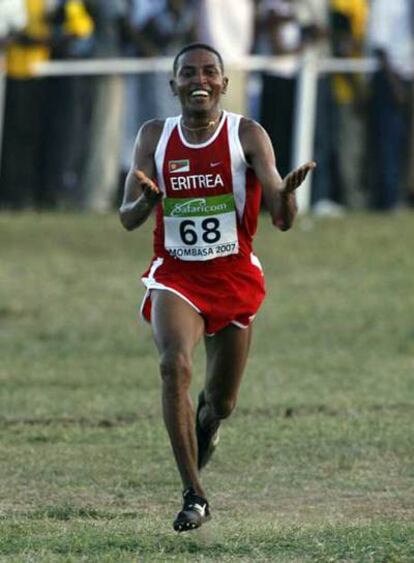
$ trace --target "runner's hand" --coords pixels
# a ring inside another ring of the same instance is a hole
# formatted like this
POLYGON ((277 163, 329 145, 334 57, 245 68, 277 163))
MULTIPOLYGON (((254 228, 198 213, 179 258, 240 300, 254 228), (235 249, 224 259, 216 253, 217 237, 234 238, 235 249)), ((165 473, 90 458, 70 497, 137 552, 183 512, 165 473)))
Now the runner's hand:
POLYGON ((283 179, 283 191, 288 194, 292 193, 302 184, 306 177, 308 173, 316 167, 316 162, 312 161, 308 161, 307 163, 292 171, 283 179))
POLYGON ((157 185, 149 178, 146 175, 143 171, 135 169, 134 174, 137 179, 140 183, 144 191, 144 194, 151 199, 157 199, 162 196, 161 192, 157 185), (157 195, 159 197, 153 197, 157 195))

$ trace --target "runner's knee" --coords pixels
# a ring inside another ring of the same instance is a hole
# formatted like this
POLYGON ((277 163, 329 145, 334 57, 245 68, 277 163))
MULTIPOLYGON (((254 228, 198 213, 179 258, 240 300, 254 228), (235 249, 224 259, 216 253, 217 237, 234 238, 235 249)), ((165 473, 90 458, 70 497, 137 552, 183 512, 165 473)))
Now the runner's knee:
POLYGON ((173 350, 175 351, 168 351, 163 353, 161 357, 160 368, 160 372, 164 383, 171 386, 189 386, 191 379, 192 368, 191 364, 191 360, 185 353, 173 350))

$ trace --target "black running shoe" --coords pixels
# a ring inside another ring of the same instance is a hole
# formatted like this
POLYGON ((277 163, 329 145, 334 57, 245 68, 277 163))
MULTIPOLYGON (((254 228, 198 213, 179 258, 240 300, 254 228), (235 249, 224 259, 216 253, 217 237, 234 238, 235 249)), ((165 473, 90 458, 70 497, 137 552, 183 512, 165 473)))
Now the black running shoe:
POLYGON ((183 508, 177 515, 173 525, 175 531, 179 532, 190 531, 200 527, 205 522, 211 518, 207 500, 202 497, 197 495, 192 487, 188 487, 183 493, 183 500, 184 498, 183 508))
POLYGON ((219 433, 217 429, 214 433, 210 433, 203 429, 199 420, 199 414, 201 409, 205 404, 204 390, 199 394, 198 405, 196 415, 196 433, 198 448, 198 469, 201 470, 210 460, 219 442, 219 433))

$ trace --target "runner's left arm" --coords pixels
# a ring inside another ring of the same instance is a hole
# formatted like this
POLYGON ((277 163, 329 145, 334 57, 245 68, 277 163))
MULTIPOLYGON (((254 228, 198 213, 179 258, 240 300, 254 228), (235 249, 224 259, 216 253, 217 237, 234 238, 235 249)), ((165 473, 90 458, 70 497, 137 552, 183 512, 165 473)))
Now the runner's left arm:
POLYGON ((265 204, 271 216, 273 224, 283 231, 288 230, 292 225, 297 212, 297 207, 295 191, 303 182, 309 171, 316 167, 315 162, 311 161, 292 171, 283 180, 278 171, 276 165, 276 160, 272 144, 266 131, 257 123, 251 120, 243 118, 240 127, 240 139, 247 161, 253 168, 262 187, 265 204))

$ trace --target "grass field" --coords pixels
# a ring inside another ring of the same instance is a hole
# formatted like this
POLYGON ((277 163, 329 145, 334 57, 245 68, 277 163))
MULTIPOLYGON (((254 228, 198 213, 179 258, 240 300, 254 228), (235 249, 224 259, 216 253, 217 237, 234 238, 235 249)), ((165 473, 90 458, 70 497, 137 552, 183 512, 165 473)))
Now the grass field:
MULTIPOLYGON (((0 215, 0 561, 32 562, 113 561, 304 561, 413 562, 414 550, 414 215, 407 212, 396 215, 355 215, 341 220, 301 219, 290 233, 277 233, 263 216, 255 247, 267 276, 268 296, 256 322, 253 346, 236 414, 224 425, 220 449, 204 475, 214 519, 197 532, 177 536, 172 530, 171 521, 180 504, 180 485, 161 418, 157 360, 148 326, 136 322, 137 306, 144 292, 137 278, 151 258, 151 224, 131 234, 122 231, 115 216, 48 214, 0 215)), ((193 393, 195 397, 203 379, 203 349, 197 351, 193 393)))

